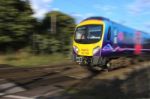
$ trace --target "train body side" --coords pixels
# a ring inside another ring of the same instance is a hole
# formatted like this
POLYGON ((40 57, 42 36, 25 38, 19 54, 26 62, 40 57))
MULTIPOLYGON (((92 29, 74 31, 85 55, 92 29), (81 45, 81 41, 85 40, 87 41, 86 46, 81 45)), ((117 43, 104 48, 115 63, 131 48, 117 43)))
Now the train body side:
POLYGON ((120 24, 114 22, 108 19, 101 17, 92 17, 84 20, 76 27, 76 29, 73 40, 73 60, 78 63, 85 66, 85 64, 88 68, 89 69, 93 71, 98 70, 98 71, 102 69, 109 69, 114 68, 112 67, 116 65, 111 65, 111 61, 118 58, 123 57, 129 57, 133 58, 135 56, 143 56, 148 55, 149 58, 150 56, 150 34, 146 33, 133 29, 127 27, 120 24))
POLYGON ((150 54, 150 34, 148 33, 146 33, 132 29, 116 23, 109 21, 105 21, 105 24, 106 28, 104 36, 103 45, 101 51, 101 56, 106 57, 114 57, 118 56, 135 55, 146 55, 150 54))

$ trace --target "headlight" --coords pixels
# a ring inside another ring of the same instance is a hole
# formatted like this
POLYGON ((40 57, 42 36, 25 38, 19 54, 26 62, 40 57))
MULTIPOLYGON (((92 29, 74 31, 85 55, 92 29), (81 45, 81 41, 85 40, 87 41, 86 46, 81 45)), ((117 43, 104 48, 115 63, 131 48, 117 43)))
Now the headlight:
POLYGON ((76 46, 73 46, 73 50, 74 50, 77 55, 79 51, 79 50, 76 46))
POLYGON ((100 49, 100 47, 97 47, 93 49, 93 55, 97 53, 100 49))

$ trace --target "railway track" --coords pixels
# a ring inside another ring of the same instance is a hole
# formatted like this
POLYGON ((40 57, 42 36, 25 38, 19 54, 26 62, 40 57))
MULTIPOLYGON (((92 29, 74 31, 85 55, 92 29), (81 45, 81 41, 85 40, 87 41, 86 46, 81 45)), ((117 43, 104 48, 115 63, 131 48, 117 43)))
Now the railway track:
MULTIPOLYGON (((82 92, 82 90, 90 89, 100 84, 104 84, 105 81, 107 85, 111 85, 111 81, 114 86, 117 83, 129 79, 130 75, 135 72, 139 72, 143 70, 149 70, 150 66, 150 62, 142 62, 134 65, 121 68, 115 69, 114 70, 109 72, 105 71, 101 71, 100 73, 92 73, 83 68, 78 65, 70 63, 66 64, 52 66, 48 66, 35 68, 25 68, 5 67, 1 67, 0 70, 0 99, 52 99, 70 99, 70 94, 75 94, 75 98, 79 94, 76 94, 82 92), (112 81, 116 81, 117 78, 117 82, 112 81)), ((122 83, 122 86, 118 85, 124 90, 124 93, 128 93, 128 89, 125 87, 129 87, 130 83, 136 83, 129 80, 130 81, 129 85, 125 83, 126 84, 122 83)), ((150 74, 146 71, 147 75, 142 73, 144 72, 138 74, 139 76, 143 75, 147 77, 146 80, 150 82, 150 74)), ((148 89, 144 89, 149 92, 150 92, 150 85, 148 84, 146 85, 148 89)), ((87 97, 85 95, 85 98, 89 97, 91 96, 87 94, 87 97)), ((136 80, 138 81, 136 77, 135 76, 136 80)), ((147 96, 150 97, 150 95, 147 96)))

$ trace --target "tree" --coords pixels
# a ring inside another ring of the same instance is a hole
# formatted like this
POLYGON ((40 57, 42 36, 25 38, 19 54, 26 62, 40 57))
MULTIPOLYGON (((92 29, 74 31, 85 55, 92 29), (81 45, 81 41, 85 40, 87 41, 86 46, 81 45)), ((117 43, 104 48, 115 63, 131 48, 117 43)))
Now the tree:
MULTIPOLYGON (((65 52, 69 50, 70 49, 69 46, 71 42, 72 33, 73 33, 75 25, 75 19, 70 16, 61 12, 57 11, 54 11, 47 13, 45 17, 42 22, 41 27, 40 31, 41 29, 41 35, 46 35, 44 36, 47 37, 42 39, 45 41, 48 41, 46 40, 43 39, 51 39, 49 41, 49 44, 47 44, 47 48, 54 49, 58 49, 54 51, 61 52, 65 52), (55 29, 57 30, 54 30, 55 29)), ((42 40, 40 41, 42 42, 42 40)), ((51 50, 50 52, 52 52, 51 50)))
POLYGON ((24 47, 28 45, 29 38, 33 31, 34 31, 34 27, 33 22, 34 24, 35 20, 32 16, 33 13, 28 0, 0 0, 0 46, 4 46, 0 48, 0 50, 6 50, 12 48, 12 49, 16 49, 24 47))

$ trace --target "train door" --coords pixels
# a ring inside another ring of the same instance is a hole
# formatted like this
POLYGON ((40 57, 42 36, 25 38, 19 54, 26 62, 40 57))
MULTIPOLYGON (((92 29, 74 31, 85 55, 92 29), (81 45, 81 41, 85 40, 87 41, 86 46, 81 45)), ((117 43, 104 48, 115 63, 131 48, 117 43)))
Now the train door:
POLYGON ((118 43, 118 32, 117 28, 113 27, 110 27, 108 31, 107 38, 107 43, 109 43, 112 47, 114 49, 117 47, 118 43))
POLYGON ((113 52, 115 48, 116 47, 118 42, 118 38, 116 37, 118 37, 118 33, 116 32, 118 32, 116 28, 113 27, 109 27, 108 29, 107 38, 106 36, 107 40, 107 45, 109 45, 109 47, 113 52))
POLYGON ((111 34, 112 36, 112 31, 111 27, 108 28, 107 39, 107 43, 111 44, 111 36, 112 38, 111 34))

